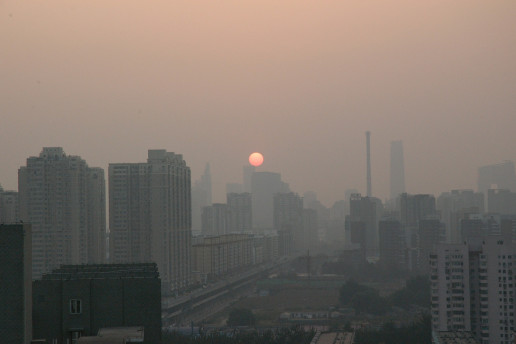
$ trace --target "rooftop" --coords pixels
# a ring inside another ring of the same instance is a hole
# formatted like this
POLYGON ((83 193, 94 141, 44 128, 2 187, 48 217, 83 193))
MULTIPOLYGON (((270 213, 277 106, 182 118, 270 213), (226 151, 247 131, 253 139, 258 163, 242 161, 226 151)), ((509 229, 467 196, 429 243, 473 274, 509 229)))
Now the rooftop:
POLYGON ((41 280, 61 280, 84 279, 108 279, 131 278, 159 278, 159 274, 157 266, 155 263, 139 263, 137 264, 98 264, 76 265, 63 265, 59 268, 54 270, 50 273, 44 274, 41 280))

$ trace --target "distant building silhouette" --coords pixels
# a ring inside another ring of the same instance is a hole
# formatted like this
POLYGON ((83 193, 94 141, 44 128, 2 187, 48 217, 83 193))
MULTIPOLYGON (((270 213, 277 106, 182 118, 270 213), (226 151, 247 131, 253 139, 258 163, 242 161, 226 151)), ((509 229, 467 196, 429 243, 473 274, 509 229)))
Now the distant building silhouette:
POLYGON ((465 213, 484 213, 484 195, 481 193, 477 193, 472 190, 453 190, 449 192, 442 193, 436 200, 436 208, 439 212, 442 220, 446 227, 447 241, 453 243, 460 243, 461 241, 460 229, 459 224, 465 213))
POLYGON ((246 192, 247 193, 228 193, 227 196, 228 218, 228 233, 248 233, 252 232, 252 198, 251 194, 246 192))
POLYGON ((434 218, 436 215, 436 204, 434 195, 424 194, 420 194, 412 195, 404 193, 399 196, 399 205, 400 221, 409 241, 409 247, 417 247, 418 224, 421 219, 434 218))
POLYGON ((253 166, 249 165, 245 165, 244 167, 243 165, 243 192, 247 192, 251 193, 252 191, 252 181, 253 175, 257 169, 253 166))
POLYGON ((350 198, 350 217, 349 219, 351 224, 358 222, 363 222, 365 226, 365 249, 367 255, 377 255, 378 251, 378 222, 382 212, 382 204, 379 199, 372 197, 364 197, 360 194, 352 194, 350 198))
POLYGON ((5 191, 0 185, 0 224, 6 224, 18 222, 20 221, 19 212, 18 192, 14 191, 5 191))
POLYGON ((195 232, 201 232, 201 224, 202 208, 206 206, 210 206, 212 203, 212 186, 210 166, 207 162, 203 175, 200 178, 200 180, 195 181, 194 185, 193 185, 191 190, 192 208, 192 230, 195 232))
POLYGON ((497 189, 507 189, 513 192, 516 192, 516 175, 514 163, 511 161, 507 161, 497 164, 489 165, 478 168, 478 191, 486 195, 488 190, 489 189, 493 188, 493 184, 497 189))
POLYGON ((44 273, 58 267, 62 264, 75 264, 98 263, 104 262, 106 258, 105 239, 106 239, 105 188, 104 170, 100 168, 90 168, 84 160, 78 156, 67 156, 61 147, 45 147, 38 157, 31 157, 27 159, 27 165, 19 168, 19 198, 20 218, 26 223, 32 223, 33 257, 33 277, 38 278, 44 273))
POLYGON ((489 189, 488 192, 487 202, 488 204, 488 213, 495 213, 507 215, 516 215, 516 192, 512 192, 506 189, 489 189))
POLYGON ((252 203, 253 225, 253 230, 272 229, 274 225, 273 206, 273 196, 277 193, 285 193, 290 191, 288 185, 281 180, 281 176, 279 173, 267 172, 254 172, 252 175, 252 203))
POLYGON ((223 235, 228 233, 228 228, 227 224, 228 218, 228 209, 227 204, 217 203, 202 208, 202 234, 214 236, 215 235, 223 235))
POLYGON ((31 224, 16 224, 4 225, 0 224, 0 338, 3 343, 12 343, 29 344, 32 339, 32 249, 31 224))
MULTIPOLYGON (((233 193, 243 193, 243 184, 237 183, 227 183, 226 186, 226 194, 233 193)), ((250 191, 249 192, 250 194, 250 191)))
POLYGON ((292 233, 293 241, 293 250, 297 251, 305 248, 306 242, 306 235, 303 226, 303 198, 296 193, 290 192, 288 193, 276 193, 273 200, 274 212, 274 229, 278 231, 288 231, 292 233))
POLYGON ((401 224, 397 219, 382 219, 379 223, 379 262, 381 266, 389 269, 401 271, 407 269, 407 251, 405 237, 401 224))
POLYGON ((186 287, 190 282, 191 212, 191 172, 182 155, 164 150, 149 150, 147 163, 113 163, 109 165, 110 233, 110 262, 115 263, 133 263, 156 262, 159 270, 165 293, 186 287))
POLYGON ((400 194, 405 193, 405 180, 404 165, 403 142, 401 141, 391 141, 390 160, 390 197, 392 201, 397 198, 400 194))

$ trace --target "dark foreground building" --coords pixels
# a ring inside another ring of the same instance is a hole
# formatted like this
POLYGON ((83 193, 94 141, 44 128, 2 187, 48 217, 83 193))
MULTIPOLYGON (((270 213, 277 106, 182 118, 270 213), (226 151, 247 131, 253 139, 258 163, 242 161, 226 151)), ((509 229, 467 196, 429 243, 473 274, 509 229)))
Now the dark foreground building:
POLYGON ((32 249, 31 242, 31 225, 27 224, 11 224, 7 225, 0 225, 0 342, 5 343, 14 343, 25 344, 30 343, 32 326, 31 321, 31 312, 32 262, 31 255, 32 249))
POLYGON ((144 343, 159 343, 161 339, 161 282, 156 264, 152 263, 136 264, 73 265, 65 265, 49 274, 43 275, 42 279, 33 282, 33 339, 46 339, 48 343, 65 344, 74 344, 80 336, 95 336, 101 328, 142 326, 145 334, 144 343))

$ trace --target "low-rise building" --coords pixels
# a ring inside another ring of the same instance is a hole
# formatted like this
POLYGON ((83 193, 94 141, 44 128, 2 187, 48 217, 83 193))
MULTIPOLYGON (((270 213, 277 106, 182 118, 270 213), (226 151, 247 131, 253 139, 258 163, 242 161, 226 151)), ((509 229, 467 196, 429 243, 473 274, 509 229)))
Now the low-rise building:
POLYGON ((96 336, 101 328, 118 327, 142 327, 146 333, 144 343, 159 343, 161 339, 161 283, 156 263, 141 263, 137 264, 68 265, 62 266, 51 273, 43 275, 42 279, 33 282, 33 337, 39 339, 46 339, 48 343, 63 344, 76 344, 81 336, 96 336))

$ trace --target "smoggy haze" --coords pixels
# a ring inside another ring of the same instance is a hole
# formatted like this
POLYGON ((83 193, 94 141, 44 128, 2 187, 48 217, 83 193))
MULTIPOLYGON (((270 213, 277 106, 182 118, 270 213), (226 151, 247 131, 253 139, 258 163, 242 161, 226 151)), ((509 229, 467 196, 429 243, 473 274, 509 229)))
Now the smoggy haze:
POLYGON ((516 5, 515 1, 269 1, 112 1, 68 0, 30 1, 0 0, 0 183, 7 189, 17 189, 17 171, 27 157, 39 154, 43 146, 62 146, 67 154, 82 156, 92 166, 107 168, 108 163, 145 161, 148 148, 161 148, 183 154, 196 180, 209 160, 213 175, 215 201, 224 201, 225 182, 241 182, 241 170, 251 152, 258 151, 266 156, 262 170, 280 172, 295 192, 314 190, 326 205, 344 197, 344 189, 356 188, 365 194, 365 130, 371 130, 373 194, 385 199, 389 193, 389 160, 390 140, 404 140, 407 191, 411 193, 437 193, 454 188, 476 188, 477 166, 516 159, 516 5))

